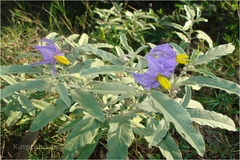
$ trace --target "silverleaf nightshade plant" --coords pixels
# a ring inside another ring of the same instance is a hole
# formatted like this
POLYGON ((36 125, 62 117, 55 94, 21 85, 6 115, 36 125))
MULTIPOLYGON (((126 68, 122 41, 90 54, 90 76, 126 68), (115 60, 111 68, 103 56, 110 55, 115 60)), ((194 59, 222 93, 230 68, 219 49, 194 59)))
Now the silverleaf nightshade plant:
POLYGON ((183 64, 187 64, 189 60, 187 59, 189 58, 187 54, 177 54, 171 47, 168 43, 164 43, 166 44, 159 45, 152 49, 150 51, 146 56, 146 60, 148 64, 148 68, 147 72, 143 73, 144 74, 133 73, 133 75, 136 81, 142 85, 145 89, 149 90, 152 88, 156 88, 160 86, 160 85, 167 90, 171 90, 171 85, 167 77, 170 77, 174 72, 174 70, 178 63, 183 64))
POLYGON ((69 61, 59 49, 55 45, 52 41, 46 38, 45 38, 40 41, 46 42, 48 44, 45 46, 34 46, 34 48, 38 50, 42 55, 43 56, 43 60, 39 62, 30 65, 33 66, 34 66, 38 64, 52 64, 53 68, 52 67, 52 72, 55 76, 57 75, 56 71, 56 67, 55 66, 57 62, 58 62, 65 65, 69 65, 70 63, 69 61))

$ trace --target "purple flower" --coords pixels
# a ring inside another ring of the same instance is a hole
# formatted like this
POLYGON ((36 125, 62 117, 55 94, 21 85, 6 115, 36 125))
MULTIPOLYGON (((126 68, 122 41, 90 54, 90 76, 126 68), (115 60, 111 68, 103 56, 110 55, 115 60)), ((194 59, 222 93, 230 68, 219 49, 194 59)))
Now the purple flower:
POLYGON ((166 44, 159 45, 152 49, 150 51, 146 56, 146 61, 147 59, 149 69, 148 69, 151 73, 149 74, 161 74, 162 76, 169 77, 173 73, 175 68, 177 65, 176 56, 176 52, 174 52, 172 48, 166 43, 166 44))
POLYGON ((52 64, 53 66, 52 72, 56 77, 56 68, 55 66, 57 62, 67 65, 71 64, 70 63, 66 57, 65 57, 63 53, 61 53, 59 49, 56 47, 52 41, 46 38, 40 41, 42 41, 47 43, 47 45, 45 46, 34 46, 42 55, 43 56, 43 60, 39 62, 32 64, 31 65, 44 64, 52 64))
POLYGON ((169 81, 166 77, 167 77, 171 76, 174 72, 174 70, 178 63, 181 63, 186 64, 188 60, 187 61, 188 56, 185 54, 181 54, 177 55, 175 51, 171 48, 169 44, 165 43, 166 44, 159 45, 152 49, 150 51, 146 56, 146 58, 148 65, 148 70, 147 72, 142 74, 134 73, 133 74, 134 77, 136 81, 142 85, 145 89, 149 90, 152 88, 156 88, 160 86, 160 85, 164 87, 164 88, 168 90, 171 89, 171 85, 169 81))

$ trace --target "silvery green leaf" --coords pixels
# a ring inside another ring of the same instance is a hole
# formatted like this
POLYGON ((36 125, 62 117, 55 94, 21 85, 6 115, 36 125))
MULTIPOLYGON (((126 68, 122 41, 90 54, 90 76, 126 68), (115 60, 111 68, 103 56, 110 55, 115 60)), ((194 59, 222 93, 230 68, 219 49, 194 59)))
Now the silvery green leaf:
POLYGON ((66 38, 66 39, 71 42, 75 42, 73 41, 78 38, 80 35, 78 34, 73 34, 69 36, 66 38))
POLYGON ((164 157, 168 160, 182 159, 182 154, 177 143, 176 142, 169 132, 168 131, 166 135, 158 145, 159 148, 164 157))
MULTIPOLYGON (((53 32, 49 33, 46 37, 48 39, 52 40, 59 34, 55 32, 53 32)), ((45 42, 38 42, 40 43, 42 43, 47 44, 45 42)), ((41 45, 42 44, 40 44, 40 45, 41 45)))
POLYGON ((42 57, 42 55, 38 53, 29 52, 27 53, 21 54, 16 57, 17 60, 22 58, 35 57, 42 57))
POLYGON ((184 26, 178 25, 180 24, 169 22, 163 22, 162 25, 165 25, 173 27, 181 31, 182 31, 182 27, 184 26))
POLYGON ((7 118, 6 122, 5 122, 8 127, 12 126, 21 118, 24 111, 23 112, 21 104, 16 100, 16 99, 12 99, 7 105, 7 106, 3 108, 4 113, 7 117, 7 118))
POLYGON ((153 133, 153 134, 150 140, 149 141, 149 148, 151 148, 153 146, 157 146, 158 143, 161 142, 161 141, 166 135, 169 129, 169 125, 163 118, 159 123, 159 124, 156 128, 156 129, 153 133))
MULTIPOLYGON (((204 109, 204 108, 200 102, 194 100, 190 100, 186 108, 193 108, 204 109)), ((184 99, 182 98, 175 98, 177 99, 173 99, 180 104, 182 103, 184 99)))
POLYGON ((146 45, 143 45, 137 49, 134 54, 136 54, 136 55, 149 46, 146 45))
POLYGON ((0 69, 1 67, 1 72, 0 74, 2 75, 6 74, 19 73, 17 74, 24 73, 39 73, 43 72, 42 68, 30 66, 31 65, 13 65, 9 66, 1 66, 0 69))
POLYGON ((29 98, 23 95, 20 95, 18 98, 19 103, 23 106, 22 107, 29 115, 34 116, 35 116, 35 109, 32 103, 29 98))
POLYGON ((20 111, 11 111, 10 114, 5 123, 6 123, 7 126, 10 127, 14 125, 22 116, 23 113, 20 111))
POLYGON ((230 94, 235 94, 239 96, 240 96, 239 90, 240 92, 240 87, 237 83, 223 79, 216 77, 211 77, 199 76, 195 76, 190 78, 184 82, 182 83, 185 84, 194 83, 200 86, 201 87, 205 86, 206 87, 216 88, 222 90, 223 90, 230 94))
POLYGON ((179 54, 180 54, 186 53, 180 46, 174 43, 169 43, 170 47, 171 45, 175 51, 179 54))
POLYGON ((35 118, 30 127, 30 131, 32 132, 36 132, 37 131, 43 127, 47 125, 47 123, 51 122, 53 120, 60 115, 63 114, 64 110, 68 108, 68 107, 61 99, 57 99, 56 104, 56 106, 55 106, 51 104, 49 106, 39 113, 37 117, 35 118))
POLYGON ((96 99, 92 94, 85 91, 81 91, 78 87, 77 89, 71 90, 70 93, 74 101, 76 101, 80 106, 83 110, 84 110, 90 115, 94 118, 95 118, 100 121, 103 122, 105 118, 101 107, 96 99))
POLYGON ((90 115, 85 115, 83 119, 74 125, 74 128, 68 136, 66 140, 66 143, 64 147, 63 159, 74 159, 74 158, 79 151, 81 151, 81 149, 89 143, 94 140, 97 135, 99 128, 99 121, 98 121, 94 118, 90 117, 90 115))
POLYGON ((91 52, 93 54, 98 56, 102 58, 103 61, 108 61, 114 64, 121 64, 121 63, 118 59, 118 57, 117 57, 112 53, 99 49, 90 45, 84 45, 77 47, 71 52, 75 51, 76 52, 80 52, 77 50, 81 50, 87 52, 91 52))
POLYGON ((1 75, 1 78, 5 81, 11 85, 18 83, 18 82, 9 75, 1 75))
POLYGON ((104 43, 95 43, 93 44, 90 45, 97 48, 114 48, 114 46, 110 44, 104 43))
POLYGON ((129 46, 127 40, 127 38, 125 34, 121 34, 120 37, 120 42, 123 46, 130 54, 134 53, 133 49, 131 49, 133 48, 129 46))
POLYGON ((99 139, 102 138, 103 131, 99 131, 96 136, 93 136, 89 138, 87 143, 83 148, 82 146, 81 151, 78 156, 77 159, 88 159, 94 151, 96 147, 99 143, 99 139))
POLYGON ((189 41, 186 35, 181 32, 174 31, 173 33, 177 34, 183 41, 188 42, 189 42, 189 41))
POLYGON ((67 69, 69 72, 70 73, 79 73, 83 70, 91 67, 92 63, 96 62, 94 61, 96 60, 89 59, 82 62, 77 62, 75 63, 67 69))
POLYGON ((186 49, 190 44, 190 42, 186 42, 182 40, 179 45, 183 48, 181 49, 186 49))
POLYGON ((186 5, 184 5, 184 9, 186 12, 186 14, 189 20, 191 20, 196 16, 195 11, 188 6, 186 5))
POLYGON ((192 65, 197 65, 204 64, 213 60, 218 59, 222 56, 232 53, 235 49, 235 46, 231 43, 227 43, 229 44, 220 45, 211 49, 204 54, 203 55, 199 55, 192 63, 192 65))
POLYGON ((186 31, 192 27, 193 23, 193 21, 191 20, 187 20, 189 21, 185 22, 184 26, 182 28, 183 31, 186 31))
POLYGON ((32 102, 33 106, 41 110, 43 110, 51 104, 45 101, 41 100, 39 100, 31 99, 31 104, 32 102))
POLYGON ((80 38, 78 42, 78 45, 86 45, 88 42, 89 38, 87 34, 83 33, 80 38))
POLYGON ((134 14, 132 12, 128 11, 126 11, 125 14, 126 16, 130 17, 131 20, 131 17, 134 17, 134 14))
POLYGON ((191 88, 190 87, 186 85, 185 88, 185 94, 183 98, 183 101, 179 104, 184 108, 186 108, 188 106, 191 99, 191 88))
POLYGON ((133 120, 131 120, 132 127, 132 131, 136 134, 144 137, 147 136, 151 136, 151 132, 149 132, 149 131, 145 126, 138 122, 133 120))
POLYGON ((148 44, 151 48, 155 48, 157 46, 155 44, 151 43, 147 43, 147 46, 148 44))
POLYGON ((81 71, 80 75, 83 76, 95 75, 102 74, 116 73, 123 72, 126 70, 124 66, 118 65, 105 65, 107 66, 94 67, 86 69, 82 71, 81 71))
POLYGON ((122 56, 126 55, 125 54, 123 50, 118 46, 115 46, 116 51, 119 57, 122 56))
POLYGON ((66 122, 61 126, 59 128, 57 132, 60 134, 64 132, 66 132, 72 129, 73 129, 74 125, 78 123, 78 122, 82 120, 83 119, 79 117, 79 118, 71 120, 70 120, 66 122))
POLYGON ((108 94, 118 95, 121 94, 129 94, 134 91, 134 88, 131 87, 124 83, 120 82, 99 82, 92 84, 94 85, 92 89, 90 89, 93 93, 108 94))
POLYGON ((204 22, 208 22, 208 19, 206 19, 201 17, 196 20, 199 22, 203 21, 204 22))
POLYGON ((200 30, 196 30, 192 33, 197 33, 196 37, 199 39, 203 39, 204 40, 208 43, 209 47, 209 48, 213 48, 213 42, 211 38, 204 32, 200 30))
POLYGON ((188 69, 188 71, 192 71, 200 73, 206 76, 212 77, 216 77, 212 72, 202 69, 201 69, 192 68, 188 69))
POLYGON ((150 112, 155 112, 157 111, 153 108, 153 104, 152 103, 148 101, 143 101, 145 102, 139 103, 134 105, 134 107, 136 107, 145 111, 150 112))
POLYGON ((195 5, 196 11, 196 17, 197 21, 199 17, 200 18, 202 14, 202 13, 199 7, 195 5))
POLYGON ((7 97, 14 93, 15 92, 22 90, 30 90, 41 91, 49 89, 51 82, 43 80, 27 80, 29 81, 25 81, 14 84, 6 87, 2 89, 1 90, 1 98, 7 97))
POLYGON ((192 121, 188 112, 181 106, 175 101, 164 94, 160 92, 154 91, 156 92, 152 92, 151 97, 152 100, 154 105, 153 106, 157 112, 161 112, 164 116, 165 120, 169 123, 172 122, 178 132, 192 147, 196 149, 197 153, 202 157, 205 152, 205 144, 202 136, 200 132, 193 127, 192 121))
POLYGON ((68 95, 68 91, 65 86, 64 84, 59 82, 56 86, 56 89, 58 93, 59 94, 61 99, 65 102, 66 105, 70 107, 71 103, 71 100, 68 95))
POLYGON ((122 115, 124 114, 120 114, 114 116, 110 119, 109 124, 110 127, 108 133, 108 140, 107 144, 108 150, 107 155, 107 159, 124 159, 127 157, 128 153, 128 147, 130 146, 131 138, 132 131, 131 120, 130 116, 122 115))
POLYGON ((192 120, 201 125, 207 125, 214 128, 220 127, 218 128, 226 129, 230 131, 237 131, 236 128, 235 124, 232 119, 226 116, 227 115, 222 115, 221 113, 213 112, 215 111, 210 111, 202 109, 198 109, 194 108, 196 109, 187 109, 187 110, 190 115, 192 120))

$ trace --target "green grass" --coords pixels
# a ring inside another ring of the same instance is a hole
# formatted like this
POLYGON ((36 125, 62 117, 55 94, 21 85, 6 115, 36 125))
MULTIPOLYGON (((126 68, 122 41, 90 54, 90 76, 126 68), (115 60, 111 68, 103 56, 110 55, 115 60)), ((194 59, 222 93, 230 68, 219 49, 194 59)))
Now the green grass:
MULTIPOLYGON (((1 65, 23 64, 28 63, 28 59, 15 60, 18 55, 34 51, 32 47, 43 37, 48 33, 52 31, 56 31, 67 36, 72 33, 87 33, 96 38, 99 36, 100 31, 96 27, 94 14, 92 10, 96 7, 104 8, 104 3, 84 2, 75 2, 73 6, 70 2, 59 1, 46 4, 45 2, 43 6, 37 5, 30 9, 30 2, 22 2, 12 3, 11 11, 14 17, 9 16, 5 19, 6 25, 2 26, 1 39, 1 65)), ((239 41, 236 36, 239 28, 237 24, 238 20, 236 10, 236 1, 211 2, 206 1, 200 5, 204 10, 203 15, 211 21, 202 25, 198 25, 199 28, 210 34, 216 45, 232 42, 238 49, 239 45, 239 41)), ((203 159, 237 159, 239 156, 239 132, 231 132, 217 128, 213 129, 209 127, 198 126, 204 137, 206 144, 206 152, 203 159)), ((239 129, 239 99, 238 97, 216 89, 202 88, 201 90, 193 92, 193 99, 197 100, 202 103, 205 109, 222 113, 232 118, 239 129)), ((57 130, 62 123, 61 119, 57 119, 40 130, 36 146, 32 151, 29 158, 34 159, 61 159, 63 151, 63 147, 67 134, 57 134, 57 130)), ((2 158, 7 159, 14 159, 18 151, 11 148, 13 145, 21 141, 26 130, 28 130, 33 119, 18 124, 8 128, 4 123, 7 117, 1 111, 1 118, 2 122, 1 129, 1 138, 2 158)), ((220 77, 226 79, 239 83, 239 54, 237 49, 233 54, 227 56, 203 66, 205 68, 220 77)), ((153 147, 149 149, 146 141, 140 138, 137 138, 129 149, 129 159, 159 159, 163 157, 158 149, 153 147)), ((184 159, 200 159, 192 147, 178 135, 174 137, 179 140, 182 153, 184 159)), ((169 31, 158 29, 158 35, 155 35, 150 31, 146 33, 146 39, 152 39, 154 43, 158 43, 157 39, 161 37, 171 41, 175 41, 174 37, 169 35, 169 31)), ((103 138, 90 158, 99 158, 106 153, 106 142, 103 138)), ((173 3, 168 4, 164 3, 161 8, 157 8, 159 17, 165 14, 171 15, 173 10, 177 9, 173 7, 173 3)), ((117 43, 113 34, 117 34, 116 30, 105 30, 105 34, 109 34, 109 37, 103 41, 113 44, 117 43)), ((31 97, 45 98, 44 93, 37 93, 31 97)), ((1 102, 2 107, 6 107, 6 103, 1 102)), ((129 4, 123 8, 131 8, 129 4)), ((110 8, 110 3, 105 4, 110 8)), ((136 44, 133 39, 132 44, 136 44)), ((176 134, 173 130, 172 134, 176 134)))

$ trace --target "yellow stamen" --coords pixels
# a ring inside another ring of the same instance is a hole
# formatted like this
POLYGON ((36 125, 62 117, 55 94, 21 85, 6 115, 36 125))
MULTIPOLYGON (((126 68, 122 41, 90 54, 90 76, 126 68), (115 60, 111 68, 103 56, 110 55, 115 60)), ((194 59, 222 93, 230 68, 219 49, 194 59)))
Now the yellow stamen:
POLYGON ((162 86, 167 90, 171 89, 171 85, 168 79, 165 77, 161 75, 158 75, 157 78, 158 81, 161 85, 162 86))
POLYGON ((58 62, 63 64, 68 65, 70 64, 69 60, 64 56, 60 56, 56 55, 55 57, 54 55, 54 59, 58 61, 58 62))
POLYGON ((176 58, 176 61, 181 64, 186 64, 191 60, 187 59, 190 57, 186 54, 178 54, 176 58))

